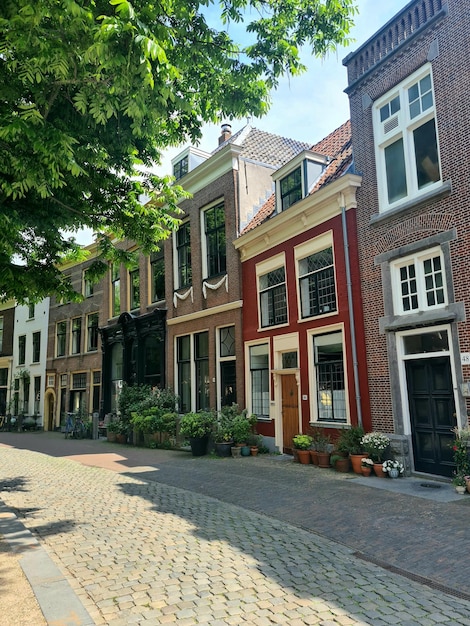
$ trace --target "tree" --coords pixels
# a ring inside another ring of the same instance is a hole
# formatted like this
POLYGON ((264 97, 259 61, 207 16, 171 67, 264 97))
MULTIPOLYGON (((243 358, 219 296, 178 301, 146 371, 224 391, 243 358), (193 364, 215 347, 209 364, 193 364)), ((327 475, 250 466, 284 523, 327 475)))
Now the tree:
POLYGON ((163 149, 189 140, 198 141, 203 123, 250 114, 260 116, 269 108, 269 93, 282 75, 303 72, 298 51, 305 44, 318 56, 347 41, 355 9, 351 0, 222 0, 219 5, 210 0, 164 0, 157 3, 143 0, 5 0, 0 5, 0 252, 0 292, 2 299, 15 298, 20 302, 33 301, 52 293, 65 298, 73 297, 69 283, 57 268, 65 259, 83 259, 83 250, 63 232, 89 227, 97 234, 102 254, 94 265, 97 276, 106 269, 105 260, 116 253, 110 241, 126 237, 137 242, 144 253, 155 249, 178 225, 177 205, 185 192, 168 177, 136 176, 137 167, 158 163, 163 149), (227 24, 244 27, 243 45, 232 40, 227 24), (142 193, 154 200, 144 205, 138 201, 142 193))

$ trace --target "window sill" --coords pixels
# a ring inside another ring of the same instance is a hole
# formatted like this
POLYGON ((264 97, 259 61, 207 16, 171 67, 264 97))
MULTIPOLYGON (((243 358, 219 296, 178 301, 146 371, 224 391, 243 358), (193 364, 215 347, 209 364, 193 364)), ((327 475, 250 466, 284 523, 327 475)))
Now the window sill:
POLYGON ((387 332, 395 332, 403 329, 427 326, 440 323, 461 321, 465 321, 465 303, 462 302, 458 303, 453 303, 443 308, 424 311, 396 316, 386 316, 379 319, 379 331, 381 335, 387 332))
POLYGON ((419 208, 429 203, 446 196, 450 195, 452 189, 452 185, 450 180, 444 182, 441 186, 433 190, 423 194, 410 200, 405 201, 400 205, 371 216, 369 224, 372 226, 383 223, 404 212, 419 208))
POLYGON ((289 322, 284 322, 286 323, 275 324, 258 328, 258 332, 267 332, 273 329, 281 328, 289 326, 289 322))

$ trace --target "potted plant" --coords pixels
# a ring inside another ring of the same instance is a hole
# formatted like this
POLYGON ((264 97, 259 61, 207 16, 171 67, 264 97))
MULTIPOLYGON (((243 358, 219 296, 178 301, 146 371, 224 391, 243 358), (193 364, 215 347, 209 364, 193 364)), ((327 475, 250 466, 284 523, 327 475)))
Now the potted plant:
POLYGON ((373 468, 373 461, 371 458, 367 457, 363 457, 361 460, 361 472, 363 476, 370 476, 371 473, 373 468))
POLYGON ((330 464, 337 472, 341 472, 345 473, 349 472, 350 468, 350 460, 348 456, 344 456, 344 454, 333 453, 330 458, 330 464))
POLYGON ((466 489, 466 480, 464 474, 454 473, 454 475, 452 479, 452 483, 454 486, 457 493, 462 495, 465 493, 466 489))
POLYGON ((201 456, 206 454, 209 437, 214 427, 215 421, 215 414, 211 411, 201 411, 196 413, 192 412, 186 414, 181 417, 180 424, 180 433, 189 439, 191 449, 193 456, 201 456))
POLYGON ((364 435, 361 440, 365 452, 367 452, 374 462, 374 471, 378 477, 382 477, 386 476, 382 466, 385 452, 390 444, 390 440, 388 436, 379 432, 371 432, 364 435))
POLYGON ((255 416, 247 416, 246 410, 242 412, 234 417, 232 424, 232 432, 235 445, 242 448, 240 452, 242 456, 249 456, 250 452, 248 444, 248 440, 251 434, 254 424, 253 417, 256 419, 255 416))
POLYGON ((117 421, 111 421, 107 424, 106 428, 106 432, 107 440, 110 442, 115 442, 116 440, 116 436, 119 430, 119 425, 117 421))
POLYGON ((298 434, 293 437, 293 447, 297 451, 299 462, 303 464, 310 464, 310 455, 309 450, 313 440, 310 435, 302 434, 298 434))
POLYGON ((318 453, 318 467, 323 468, 330 468, 330 458, 331 454, 330 443, 330 436, 323 433, 317 440, 316 445, 318 453))
POLYGON ((397 478, 404 473, 404 467, 402 463, 397 460, 387 460, 383 462, 383 471, 388 474, 390 478, 397 478))
POLYGON ((337 450, 348 454, 351 461, 352 468, 355 473, 361 474, 361 460, 364 456, 364 452, 363 445, 361 441, 365 433, 362 426, 352 426, 348 428, 345 427, 341 429, 336 445, 337 450))

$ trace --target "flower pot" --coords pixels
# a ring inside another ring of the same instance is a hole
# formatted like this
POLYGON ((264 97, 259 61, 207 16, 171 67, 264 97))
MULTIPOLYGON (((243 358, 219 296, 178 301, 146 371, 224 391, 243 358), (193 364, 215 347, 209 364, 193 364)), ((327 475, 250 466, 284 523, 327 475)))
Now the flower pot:
POLYGON ((292 448, 293 460, 295 463, 299 463, 298 449, 292 448))
POLYGON ((465 494, 466 488, 465 486, 455 486, 455 489, 458 494, 463 495, 465 494))
POLYGON ((241 455, 241 447, 239 446, 233 446, 232 445, 231 450, 232 457, 237 458, 239 458, 241 455))
POLYGON ((311 461, 314 465, 318 466, 318 451, 314 450, 309 450, 311 461))
POLYGON ((228 441, 230 442, 216 442, 215 445, 215 451, 217 456, 222 457, 230 457, 231 455, 231 448, 233 444, 233 442, 228 441))
POLYGON ((207 453, 208 437, 207 435, 203 437, 191 437, 189 438, 191 450, 193 456, 202 456, 207 453))
POLYGON ((259 448, 256 446, 251 446, 250 448, 250 452, 252 456, 257 456, 258 454, 259 448))
POLYGON ((303 464, 310 464, 310 451, 308 450, 297 450, 298 458, 300 463, 303 464))
POLYGON ((126 434, 116 433, 116 442, 119 443, 125 444, 127 441, 127 436, 126 434))
POLYGON ((350 469, 350 462, 349 458, 345 457, 347 458, 343 458, 336 460, 334 467, 337 472, 348 473, 350 469))
POLYGON ((353 472, 357 474, 361 474, 361 466, 362 458, 366 458, 369 456, 366 454, 350 454, 350 459, 353 472))
POLYGON ((395 468, 393 468, 388 471, 388 473, 390 478, 394 478, 394 479, 399 477, 399 470, 395 468))
POLYGON ((370 476, 372 471, 372 468, 370 467, 361 467, 361 472, 363 476, 370 476))
POLYGON ((107 440, 110 442, 116 442, 116 433, 114 432, 107 432, 107 440))
POLYGON ((241 456, 250 456, 250 447, 246 445, 242 446, 241 447, 241 456))
POLYGON ((466 486, 467 492, 469 492, 470 494, 470 478, 465 477, 467 478, 465 478, 466 482, 466 486))
POLYGON ((319 450, 318 455, 318 466, 321 468, 330 468, 330 452, 320 452, 319 450))
POLYGON ((373 467, 374 469, 374 471, 377 477, 382 478, 386 478, 386 474, 383 469, 383 464, 381 463, 374 463, 373 467))

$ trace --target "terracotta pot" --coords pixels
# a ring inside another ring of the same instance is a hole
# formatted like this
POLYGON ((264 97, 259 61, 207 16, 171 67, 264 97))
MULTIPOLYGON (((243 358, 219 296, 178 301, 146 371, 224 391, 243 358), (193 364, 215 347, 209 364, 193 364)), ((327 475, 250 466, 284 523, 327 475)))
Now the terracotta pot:
POLYGON ((351 465, 352 467, 353 472, 357 474, 361 474, 361 464, 362 458, 367 458, 368 454, 363 453, 365 454, 350 454, 351 465))
POLYGON ((309 450, 311 461, 314 465, 318 466, 318 452, 315 450, 309 450))
POLYGON ((470 494, 470 478, 467 478, 466 476, 466 486, 467 492, 469 492, 470 494))
POLYGON ((387 476, 383 469, 383 464, 381 463, 374 463, 373 467, 375 472, 376 476, 382 478, 386 478, 387 476))
POLYGON ((343 459, 338 459, 335 464, 335 470, 338 472, 348 473, 350 469, 350 462, 349 458, 341 458, 343 459))
POLYGON ((330 453, 328 452, 318 452, 318 466, 321 468, 330 468, 330 453))
POLYGON ((252 446, 251 445, 250 450, 252 456, 257 456, 259 450, 257 446, 252 446))
POLYGON ((294 448, 292 448, 292 450, 293 458, 294 462, 298 463, 299 461, 298 450, 294 448))
POLYGON ((370 476, 372 471, 371 467, 361 467, 361 472, 363 476, 370 476))
POLYGON ((297 450, 298 458, 300 463, 303 464, 310 464, 310 451, 308 450, 297 450))

